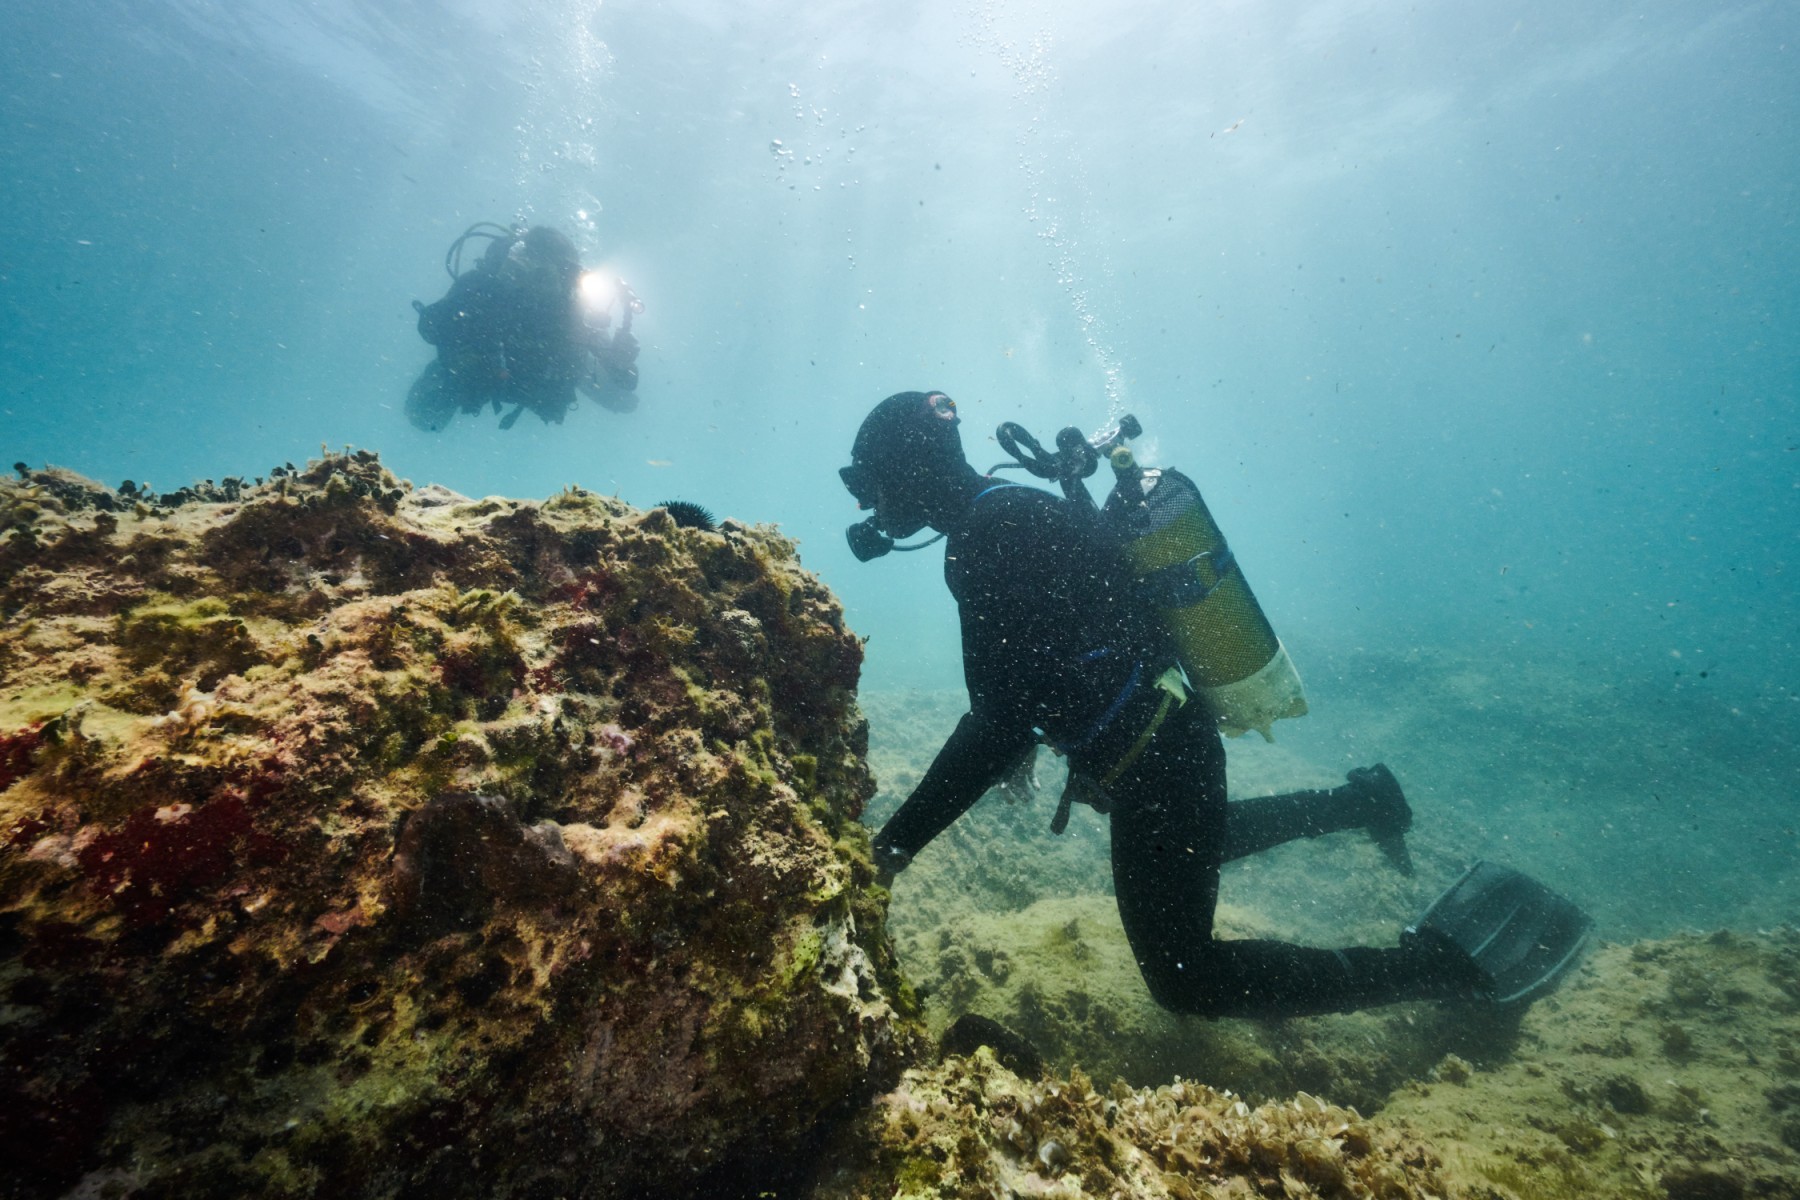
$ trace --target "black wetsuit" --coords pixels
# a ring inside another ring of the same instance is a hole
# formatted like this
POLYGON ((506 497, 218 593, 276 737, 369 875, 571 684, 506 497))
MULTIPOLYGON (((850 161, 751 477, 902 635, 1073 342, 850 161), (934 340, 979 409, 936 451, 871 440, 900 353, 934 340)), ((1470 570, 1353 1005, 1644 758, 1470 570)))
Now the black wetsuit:
POLYGON ((1107 712, 1124 696, 1127 708, 1137 695, 1150 693, 1155 675, 1173 660, 1148 612, 1126 586, 1112 546, 1094 528, 1094 517, 1039 489, 996 483, 974 500, 964 525, 948 537, 945 579, 960 608, 965 677, 971 706, 911 796, 880 833, 880 843, 910 853, 920 849, 970 807, 1042 733, 1050 744, 1068 752, 1102 739, 1107 712))
MULTIPOLYGON (((1148 726, 1165 694, 1153 681, 1173 660, 1152 614, 1127 581, 1110 541, 1090 515, 1044 491, 998 484, 979 494, 946 545, 946 579, 959 606, 970 707, 913 793, 877 835, 876 850, 905 859, 924 847, 994 785, 1040 732, 1088 779, 1104 779, 1148 726)), ((1367 807, 1349 788, 1227 803, 1224 749, 1214 721, 1197 697, 1171 710, 1141 753, 1105 790, 1111 803, 1113 881, 1122 922, 1154 998, 1170 1010, 1215 1015, 1270 1016, 1347 1010, 1396 1000, 1455 994, 1469 982, 1443 956, 1411 949, 1312 949, 1262 940, 1219 941, 1211 935, 1222 863, 1295 838, 1360 827, 1369 819, 1367 807)))
POLYGON ((613 351, 614 342, 583 325, 572 291, 523 285, 506 277, 502 271, 481 266, 458 275, 445 297, 419 310, 418 331, 424 340, 438 348, 438 357, 419 383, 465 411, 478 411, 485 403, 522 404, 549 421, 560 422, 575 399, 577 382, 606 388, 598 397, 606 407, 626 411, 635 406, 636 366, 613 351), (587 362, 590 353, 602 373, 595 375, 587 362))

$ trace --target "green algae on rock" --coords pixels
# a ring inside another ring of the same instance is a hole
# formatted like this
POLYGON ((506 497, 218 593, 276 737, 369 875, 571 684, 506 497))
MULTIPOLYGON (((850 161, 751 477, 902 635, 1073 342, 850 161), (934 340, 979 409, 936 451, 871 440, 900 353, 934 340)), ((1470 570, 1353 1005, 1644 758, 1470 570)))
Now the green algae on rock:
POLYGON ((857 813, 873 790, 854 693, 862 653, 837 604, 776 530, 728 522, 710 532, 573 488, 539 504, 410 488, 363 451, 164 499, 47 470, 0 483, 0 943, 0 1148, 19 1196, 88 1192, 142 1196, 628 1195, 704 1188, 711 1178, 777 1178, 827 1117, 895 1080, 921 1033, 893 959, 857 813))
POLYGON ((969 1057, 950 1057, 934 1067, 912 1069, 865 1113, 813 1193, 820 1200, 990 1196, 1172 1200, 1253 1196, 1398 1200, 1465 1195, 1443 1176, 1433 1151, 1403 1131, 1380 1127, 1347 1110, 1306 1094, 1254 1107, 1228 1093, 1181 1080, 1153 1089, 1134 1090, 1121 1083, 1100 1091, 1079 1071, 1039 1081, 1026 1081, 1004 1068, 984 1046, 969 1057))

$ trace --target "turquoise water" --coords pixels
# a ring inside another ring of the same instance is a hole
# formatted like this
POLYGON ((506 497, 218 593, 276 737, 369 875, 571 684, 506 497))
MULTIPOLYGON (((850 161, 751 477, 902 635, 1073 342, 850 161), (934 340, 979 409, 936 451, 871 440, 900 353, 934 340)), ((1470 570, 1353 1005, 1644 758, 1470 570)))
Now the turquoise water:
POLYGON ((398 474, 476 494, 545 495, 573 482, 645 505, 676 496, 789 531, 868 636, 870 688, 955 686, 955 623, 932 553, 858 566, 840 536, 857 514, 834 476, 861 415, 890 391, 940 387, 961 402, 972 460, 999 459, 986 433, 1002 420, 1093 428, 1128 410, 1146 424, 1145 455, 1195 475, 1313 688, 1321 720, 1298 741, 1390 734, 1370 755, 1464 755, 1470 780, 1552 775, 1537 791, 1603 795, 1567 865, 1620 836, 1619 879, 1696 920, 1793 916, 1799 607, 1793 576, 1800 511, 1800 9, 1780 4, 1418 6, 1394 3, 573 3, 11 0, 0 13, 0 448, 7 457, 170 490, 195 479, 254 474, 344 444, 377 449, 398 474), (644 297, 641 410, 627 417, 584 406, 559 427, 463 419, 435 436, 408 427, 400 402, 428 357, 409 304, 442 294, 444 247, 474 220, 557 224, 644 297), (1411 662, 1474 663, 1492 711, 1451 687, 1413 687, 1411 662), (1733 874, 1730 905, 1708 907, 1719 874, 1733 874), (1456 721, 1418 719, 1449 694, 1456 721))

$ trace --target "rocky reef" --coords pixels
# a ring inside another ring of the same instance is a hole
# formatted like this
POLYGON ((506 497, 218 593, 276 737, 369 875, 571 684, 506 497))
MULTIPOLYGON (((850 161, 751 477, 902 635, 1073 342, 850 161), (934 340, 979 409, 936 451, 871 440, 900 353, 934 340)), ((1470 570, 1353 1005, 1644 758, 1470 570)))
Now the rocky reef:
POLYGON ((916 1053, 921 1028, 892 956, 857 814, 873 790, 855 695, 862 644, 777 530, 727 521, 715 532, 573 488, 540 503, 466 497, 400 482, 362 451, 167 496, 23 467, 0 487, 0 1174, 5 1196, 592 1196, 716 1194, 779 1184, 833 1116, 892 1083, 916 1053))
MULTIPOLYGON (((1696 934, 1601 948, 1558 992, 1521 1012, 1446 1006, 1469 1026, 1470 1059, 1452 1052, 1386 1097, 1371 1114, 1301 1091, 1259 1102, 1189 1080, 1133 1090, 1122 1081, 1097 1088, 1078 1067, 1037 1079, 1008 1068, 991 1048, 907 1072, 898 1087, 877 1099, 830 1156, 814 1195, 820 1200, 966 1196, 1129 1197, 1138 1200, 1203 1197, 1467 1198, 1471 1200, 1743 1200, 1800 1195, 1800 933, 1787 929, 1764 934, 1696 934)), ((1443 1035, 1422 1030, 1411 1048, 1401 1030, 1389 1028, 1384 1046, 1411 1056, 1443 1035)), ((1339 1066, 1346 1074, 1381 1051, 1372 1046, 1339 1066)), ((1287 1054, 1302 1063, 1314 1052, 1295 1045, 1287 1054)), ((1243 1067, 1228 1057, 1218 1064, 1225 1074, 1243 1067)), ((1268 1042, 1277 1070, 1286 1056, 1268 1042)))
POLYGON ((1254 1107, 1230 1094, 1181 1079, 1159 1088, 1134 1090, 1121 1083, 1100 1091, 1079 1071, 1042 1080, 1022 1079, 984 1049, 909 1073, 863 1117, 817 1187, 818 1200, 996 1196, 1061 1198, 1110 1197, 1158 1200, 1269 1196, 1289 1200, 1448 1197, 1462 1194, 1445 1177, 1434 1153, 1410 1133, 1373 1124, 1351 1111, 1306 1094, 1254 1107))
MULTIPOLYGON (((1713 1200, 1800 1195, 1800 933, 1695 934, 1599 947, 1556 993, 1521 1012, 1428 1004, 1290 1021, 1200 1021, 1160 1012, 1146 995, 1104 886, 1105 823, 1082 810, 1064 838, 1046 836, 1046 788, 1018 780, 956 824, 898 881, 898 959, 858 815, 890 811, 924 767, 960 701, 866 697, 882 731, 878 797, 857 695, 862 645, 779 531, 567 490, 543 502, 470 498, 397 480, 366 452, 163 494, 27 468, 0 482, 0 1200, 121 1197, 920 1197, 980 1196, 1514 1200, 1562 1196, 1713 1200)), ((1419 901, 1362 840, 1347 835, 1239 865, 1219 924, 1226 934, 1379 940, 1419 901)), ((1451 861, 1427 842, 1423 863, 1441 873, 1451 861)))

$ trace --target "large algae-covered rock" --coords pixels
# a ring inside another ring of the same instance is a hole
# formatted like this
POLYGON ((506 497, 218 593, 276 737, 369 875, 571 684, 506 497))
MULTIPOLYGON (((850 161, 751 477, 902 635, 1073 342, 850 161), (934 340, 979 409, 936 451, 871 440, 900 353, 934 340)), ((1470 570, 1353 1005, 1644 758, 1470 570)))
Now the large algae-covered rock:
POLYGON ((630 1195, 772 1179, 847 1102, 892 1083, 918 1035, 889 951, 857 815, 872 789, 854 695, 862 651, 829 593, 798 566, 792 545, 770 528, 694 528, 574 489, 537 504, 402 486, 368 454, 331 456, 263 483, 206 484, 169 503, 125 484, 118 494, 58 471, 0 482, 0 1129, 6 1193, 166 1196, 630 1195))

